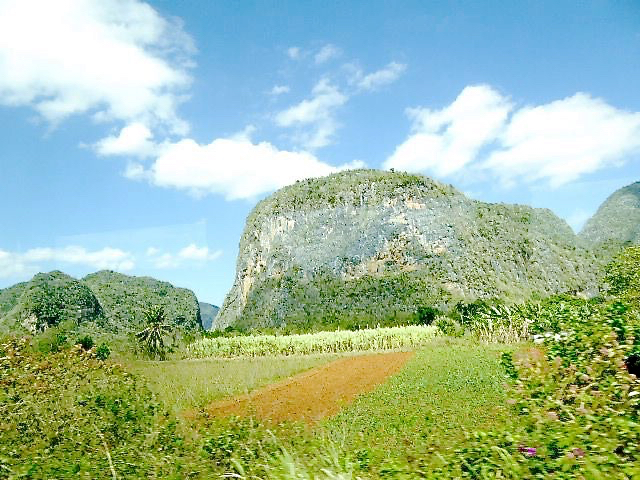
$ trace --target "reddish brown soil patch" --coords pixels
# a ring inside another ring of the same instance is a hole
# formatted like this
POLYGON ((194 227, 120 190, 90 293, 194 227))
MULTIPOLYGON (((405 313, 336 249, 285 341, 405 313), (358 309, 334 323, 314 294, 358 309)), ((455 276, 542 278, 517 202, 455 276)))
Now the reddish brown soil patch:
POLYGON ((214 416, 227 416, 231 415, 246 416, 254 415, 260 419, 278 422, 286 420, 301 420, 311 424, 323 418, 334 415, 344 406, 352 402, 358 394, 369 392, 399 370, 413 354, 412 352, 401 352, 358 356, 341 359, 292 377, 242 396, 212 403, 207 409, 208 413, 214 416))

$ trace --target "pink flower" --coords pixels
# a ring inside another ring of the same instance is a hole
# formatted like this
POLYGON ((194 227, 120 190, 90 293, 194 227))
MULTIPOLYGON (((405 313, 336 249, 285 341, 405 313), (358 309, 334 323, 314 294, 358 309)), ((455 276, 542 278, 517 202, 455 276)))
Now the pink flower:
POLYGON ((536 447, 527 447, 523 445, 519 445, 519 451, 524 454, 530 457, 532 457, 536 455, 537 451, 536 447))

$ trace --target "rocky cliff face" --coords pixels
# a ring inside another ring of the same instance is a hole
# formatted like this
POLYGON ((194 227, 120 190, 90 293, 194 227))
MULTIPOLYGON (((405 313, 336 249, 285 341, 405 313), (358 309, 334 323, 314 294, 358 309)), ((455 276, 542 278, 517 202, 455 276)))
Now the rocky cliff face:
POLYGON ((544 294, 583 289, 594 281, 591 253, 582 248, 568 225, 549 211, 516 205, 490 204, 471 200, 453 188, 425 177, 401 173, 360 170, 309 180, 284 188, 258 204, 248 218, 240 243, 235 282, 215 322, 215 329, 231 325, 245 327, 341 322, 347 316, 357 323, 370 323, 391 316, 408 316, 419 306, 445 307, 455 301, 494 297, 521 298, 535 293, 544 294))
POLYGON ((587 223, 579 235, 585 242, 594 248, 602 250, 610 254, 617 252, 624 246, 640 244, 640 181, 615 191, 599 208, 596 213, 587 223))
POLYGON ((199 302, 201 320, 202 322, 202 326, 205 330, 209 330, 212 326, 215 318, 219 310, 219 307, 205 302, 199 302))

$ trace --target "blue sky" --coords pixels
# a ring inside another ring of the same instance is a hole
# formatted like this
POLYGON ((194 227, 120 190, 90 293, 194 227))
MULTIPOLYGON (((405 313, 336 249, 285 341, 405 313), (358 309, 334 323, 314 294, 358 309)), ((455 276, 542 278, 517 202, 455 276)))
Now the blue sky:
POLYGON ((452 184, 478 200, 523 203, 551 209, 578 229, 612 191, 640 179, 640 6, 637 1, 556 2, 208 1, 60 0, 56 1, 0 0, 0 288, 29 279, 34 273, 58 268, 78 277, 105 267, 136 275, 150 275, 194 290, 201 300, 221 304, 233 281, 238 244, 246 216, 258 200, 294 180, 360 166, 419 172, 452 184))

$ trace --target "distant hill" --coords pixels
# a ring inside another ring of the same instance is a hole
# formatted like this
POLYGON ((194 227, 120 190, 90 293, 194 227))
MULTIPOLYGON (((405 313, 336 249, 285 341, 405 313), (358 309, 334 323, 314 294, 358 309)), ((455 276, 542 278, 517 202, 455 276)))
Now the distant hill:
POLYGON ((78 324, 89 322, 104 322, 104 311, 98 300, 90 288, 81 282, 59 271, 54 271, 49 273, 40 273, 33 277, 31 281, 19 284, 4 290, 0 290, 0 324, 3 331, 14 331, 22 329, 33 333, 55 326, 65 320, 72 320, 78 324))
POLYGON ((640 182, 636 182, 618 190, 608 197, 592 218, 588 220, 579 235, 589 246, 610 256, 616 253, 626 246, 640 244, 640 182))
POLYGON ((202 325, 205 330, 209 330, 212 326, 213 322, 219 311, 219 307, 208 303, 203 302, 199 302, 200 308, 200 312, 202 323, 202 325))
POLYGON ((145 309, 152 305, 159 305, 164 307, 168 319, 177 325, 190 329, 202 328, 198 301, 194 293, 187 289, 175 287, 169 283, 157 280, 150 277, 142 277, 130 276, 108 270, 104 270, 86 276, 82 280, 94 293, 103 307, 110 326, 127 329, 139 327, 143 318, 142 314, 145 309))
POLYGON ((569 291, 581 291, 595 284, 595 260, 566 223, 548 210, 519 205, 491 204, 470 199, 452 187, 423 176, 371 170, 359 170, 298 182, 282 189, 260 202, 248 216, 240 244, 235 281, 215 322, 216 329, 232 325, 241 328, 295 325, 312 329, 322 325, 373 324, 392 318, 408 318, 421 306, 446 308, 459 301, 496 297, 514 300, 569 291))
POLYGON ((100 271, 78 280, 59 271, 36 274, 30 281, 0 290, 0 332, 24 332, 36 333, 65 322, 70 326, 81 326, 105 333, 125 335, 139 330, 142 324, 144 310, 153 305, 164 306, 168 320, 186 331, 198 330, 202 328, 199 305, 195 294, 189 290, 175 287, 168 283, 159 281, 149 277, 133 277, 110 271, 100 271))

